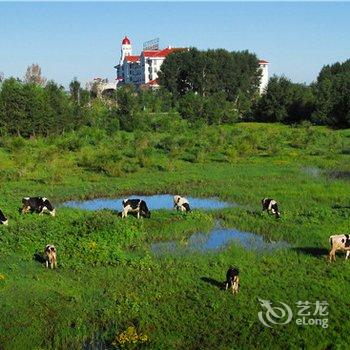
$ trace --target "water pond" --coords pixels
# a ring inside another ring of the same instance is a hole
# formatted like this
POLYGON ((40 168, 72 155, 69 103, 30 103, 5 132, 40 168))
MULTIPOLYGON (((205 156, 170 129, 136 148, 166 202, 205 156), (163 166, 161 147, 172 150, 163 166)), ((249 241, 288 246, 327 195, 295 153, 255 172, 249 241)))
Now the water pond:
MULTIPOLYGON (((245 248, 250 250, 263 251, 271 251, 276 249, 288 247, 289 243, 282 241, 268 241, 261 236, 253 233, 240 231, 233 228, 222 228, 218 222, 211 232, 207 233, 198 232, 192 235, 184 242, 173 241, 163 242, 158 242, 151 244, 151 249, 153 253, 157 255, 170 254, 185 254, 193 252, 198 252, 217 251, 224 248, 231 243, 236 242, 245 248)), ((67 201, 60 206, 94 211, 103 209, 122 210, 122 202, 124 198, 102 198, 80 201, 67 201)), ((128 196, 128 198, 139 198, 145 200, 150 210, 166 209, 173 210, 173 195, 169 194, 162 194, 160 195, 138 195, 128 196)), ((212 210, 238 206, 238 204, 225 202, 214 198, 203 198, 187 197, 192 209, 199 209, 212 210)))
POLYGON ((237 243, 245 248, 249 250, 269 252, 278 249, 290 247, 290 244, 284 241, 267 241, 263 236, 248 232, 240 231, 234 228, 224 228, 218 225, 209 233, 196 233, 192 235, 184 242, 171 241, 165 242, 159 242, 151 244, 151 250, 155 255, 174 254, 186 254, 195 252, 204 253, 210 251, 217 251, 224 248, 231 243, 237 243))
MULTIPOLYGON (((101 198, 89 200, 81 201, 67 201, 60 206, 90 210, 99 210, 103 209, 122 210, 122 203, 123 199, 128 198, 139 198, 145 200, 149 209, 151 210, 166 209, 173 209, 173 195, 169 194, 162 194, 158 195, 134 195, 121 198, 101 198)), ((188 200, 192 209, 220 209, 230 207, 237 206, 237 204, 233 203, 224 202, 214 198, 204 198, 186 197, 188 200)))

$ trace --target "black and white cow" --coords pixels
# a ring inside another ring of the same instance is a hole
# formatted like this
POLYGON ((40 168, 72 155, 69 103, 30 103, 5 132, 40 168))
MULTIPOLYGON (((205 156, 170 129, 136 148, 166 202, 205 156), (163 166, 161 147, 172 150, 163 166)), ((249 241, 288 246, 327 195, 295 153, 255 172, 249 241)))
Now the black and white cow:
POLYGON ((236 268, 232 266, 228 269, 228 270, 226 274, 225 291, 226 290, 229 288, 231 289, 232 294, 234 294, 238 292, 239 288, 239 270, 236 268))
POLYGON ((145 201, 140 199, 124 199, 122 203, 123 205, 122 218, 126 217, 129 212, 137 214, 137 218, 140 218, 140 216, 148 218, 150 218, 151 214, 149 210, 145 201))
POLYGON ((51 216, 55 216, 56 212, 55 208, 52 205, 48 199, 44 197, 26 197, 22 199, 23 208, 22 206, 22 213, 27 213, 29 212, 34 213, 32 212, 39 213, 39 215, 41 215, 45 212, 49 212, 51 216))
POLYGON ((186 211, 186 212, 190 212, 191 211, 188 200, 184 197, 178 196, 180 195, 175 195, 173 199, 174 203, 174 208, 183 212, 186 211))
POLYGON ((276 218, 280 218, 281 216, 279 211, 277 202, 274 200, 269 198, 266 198, 262 199, 262 205, 263 211, 266 210, 267 210, 268 213, 273 214, 274 214, 276 218))
POLYGON ((0 224, 4 225, 8 225, 8 220, 3 213, 1 209, 0 210, 0 224))
POLYGON ((345 259, 349 259, 348 258, 350 254, 350 235, 348 234, 341 234, 339 235, 333 235, 329 237, 329 241, 331 245, 331 249, 329 253, 329 260, 332 261, 336 261, 336 251, 346 251, 346 254, 345 259))

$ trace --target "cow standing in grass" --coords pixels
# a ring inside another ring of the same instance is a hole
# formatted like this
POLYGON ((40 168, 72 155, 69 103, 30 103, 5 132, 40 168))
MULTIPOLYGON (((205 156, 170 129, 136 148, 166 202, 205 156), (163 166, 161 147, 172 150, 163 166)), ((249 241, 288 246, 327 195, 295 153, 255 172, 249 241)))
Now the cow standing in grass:
POLYGON ((8 224, 8 220, 3 213, 1 209, 0 210, 0 224, 5 225, 7 226, 8 224))
POLYGON ((51 244, 47 244, 44 251, 44 255, 46 262, 46 268, 50 267, 52 270, 55 266, 57 269, 57 252, 55 246, 51 244))
POLYGON ((23 208, 22 206, 21 212, 24 213, 32 212, 39 213, 39 215, 41 215, 45 212, 49 212, 50 216, 55 216, 56 212, 55 208, 53 207, 51 203, 47 198, 43 197, 26 197, 22 199, 23 208))
POLYGON ((345 259, 349 259, 348 258, 350 254, 350 238, 349 234, 342 234, 340 235, 333 235, 329 237, 329 241, 331 245, 331 249, 329 253, 329 260, 332 261, 336 261, 336 251, 340 250, 341 251, 346 251, 346 254, 345 259))
POLYGON ((174 208, 183 212, 189 212, 191 211, 188 200, 184 197, 178 196, 180 195, 175 195, 173 199, 174 203, 174 208))
POLYGON ((232 293, 233 294, 238 293, 239 287, 239 270, 236 268, 232 266, 228 269, 228 270, 226 274, 225 291, 226 290, 230 288, 232 293))
POLYGON ((274 214, 276 218, 280 218, 281 216, 279 211, 277 202, 274 200, 269 198, 266 198, 262 199, 262 205, 263 211, 265 210, 270 214, 274 214))
POLYGON ((140 216, 148 218, 150 218, 151 213, 150 212, 145 201, 140 199, 124 199, 122 203, 123 205, 122 218, 127 217, 127 216, 129 212, 137 214, 137 218, 140 218, 140 216))

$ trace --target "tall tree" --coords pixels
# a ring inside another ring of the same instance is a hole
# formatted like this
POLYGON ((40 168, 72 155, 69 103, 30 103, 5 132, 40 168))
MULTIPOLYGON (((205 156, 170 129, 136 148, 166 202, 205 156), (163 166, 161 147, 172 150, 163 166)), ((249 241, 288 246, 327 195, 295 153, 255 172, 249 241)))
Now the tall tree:
POLYGON ((0 94, 0 105, 1 113, 0 111, 1 118, 0 122, 3 130, 11 134, 16 134, 21 137, 22 132, 22 128, 25 123, 26 114, 25 111, 26 97, 24 92, 22 83, 14 78, 10 78, 3 82, 2 87, 0 94))
POLYGON ((314 96, 311 87, 301 84, 295 84, 285 77, 281 77, 273 76, 269 81, 267 88, 266 93, 262 95, 255 108, 255 117, 257 121, 272 122, 279 122, 292 123, 299 122, 303 120, 310 120, 314 109, 314 96))
POLYGON ((229 52, 223 49, 217 50, 200 51, 194 48, 188 50, 173 53, 166 58, 162 65, 159 75, 159 80, 160 84, 174 95, 176 99, 190 92, 198 94, 202 97, 208 97, 214 94, 223 93, 227 100, 235 103, 237 110, 242 114, 249 110, 251 103, 258 95, 261 73, 256 55, 252 54, 247 51, 237 52, 229 52))
POLYGON ((81 85, 77 78, 74 78, 71 82, 69 86, 70 92, 71 97, 73 101, 80 105, 81 90, 81 85))
POLYGON ((316 111, 313 116, 313 121, 320 124, 326 124, 341 127, 350 127, 350 58, 348 60, 342 63, 338 62, 332 65, 328 65, 323 67, 319 74, 316 82, 314 86, 315 93, 317 97, 316 107, 316 111))
POLYGON ((44 86, 46 82, 46 78, 42 77, 41 67, 38 64, 34 63, 32 65, 28 66, 26 71, 24 81, 27 83, 32 83, 44 86))

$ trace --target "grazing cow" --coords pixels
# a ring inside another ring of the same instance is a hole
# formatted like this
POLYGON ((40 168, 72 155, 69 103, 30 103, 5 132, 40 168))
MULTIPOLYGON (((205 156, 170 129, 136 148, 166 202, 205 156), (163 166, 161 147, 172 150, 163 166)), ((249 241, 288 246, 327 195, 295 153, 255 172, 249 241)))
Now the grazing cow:
POLYGON ((273 214, 274 214, 276 218, 280 218, 281 216, 278 207, 277 203, 275 200, 268 198, 264 198, 263 200, 262 198, 262 203, 263 211, 266 210, 267 210, 268 213, 273 214))
POLYGON ((3 213, 1 209, 0 210, 0 224, 7 225, 8 225, 8 220, 3 213))
POLYGON ((336 261, 336 251, 338 250, 342 251, 346 251, 346 255, 345 259, 349 259, 348 258, 350 254, 350 238, 349 234, 342 234, 340 235, 333 235, 329 237, 329 241, 331 245, 331 249, 329 253, 329 260, 332 261, 336 261))
POLYGON ((44 254, 46 262, 46 268, 50 267, 52 270, 55 266, 57 269, 57 253, 56 249, 54 245, 49 244, 45 246, 44 254))
POLYGON ((122 203, 123 205, 122 218, 126 217, 129 212, 135 213, 137 214, 137 218, 140 218, 140 216, 148 218, 150 218, 151 213, 148 208, 145 201, 140 199, 124 199, 122 203))
POLYGON ((26 197, 22 199, 23 208, 22 206, 22 213, 35 212, 40 214, 38 215, 42 215, 45 211, 49 212, 51 216, 55 216, 56 212, 55 208, 52 205, 48 199, 44 197, 26 197))
POLYGON ((174 203, 174 208, 183 212, 186 211, 186 212, 190 212, 191 211, 188 200, 184 197, 178 196, 180 195, 175 195, 173 199, 174 203))
POLYGON ((231 289, 232 294, 238 293, 239 287, 239 270, 236 268, 232 266, 228 269, 228 270, 226 274, 225 291, 226 290, 229 288, 231 289))

